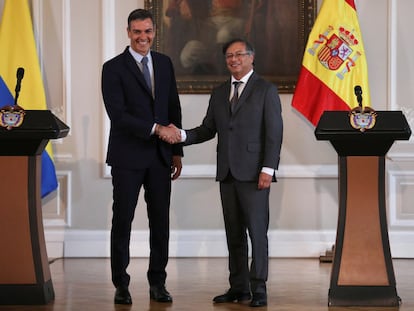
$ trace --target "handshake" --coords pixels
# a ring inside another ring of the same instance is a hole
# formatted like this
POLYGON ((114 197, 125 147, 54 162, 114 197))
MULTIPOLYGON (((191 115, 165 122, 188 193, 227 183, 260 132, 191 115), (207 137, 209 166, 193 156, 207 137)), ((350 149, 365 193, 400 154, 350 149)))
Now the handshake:
POLYGON ((173 144, 180 143, 182 138, 181 137, 181 131, 172 123, 167 126, 165 126, 157 124, 155 128, 155 135, 156 135, 162 140, 168 143, 173 144))

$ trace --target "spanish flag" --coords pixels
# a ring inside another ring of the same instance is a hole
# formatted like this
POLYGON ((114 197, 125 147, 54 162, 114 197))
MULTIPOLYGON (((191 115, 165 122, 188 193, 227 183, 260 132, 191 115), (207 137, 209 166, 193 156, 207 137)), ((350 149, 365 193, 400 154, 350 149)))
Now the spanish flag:
POLYGON ((360 86, 363 93, 363 107, 371 105, 366 58, 354 0, 324 0, 314 25, 308 39, 298 80, 292 102, 292 106, 307 118, 312 124, 316 126, 324 110, 349 110, 359 105, 354 90, 356 86, 360 86))
MULTIPOLYGON (((25 70, 24 78, 21 83, 21 91, 18 98, 18 105, 27 110, 47 110, 45 93, 39 63, 37 52, 28 0, 6 0, 4 4, 3 13, 0 25, 0 107, 14 104, 14 98, 13 94, 16 84, 16 75, 17 69, 21 67, 25 70)), ((53 154, 51 144, 49 143, 42 155, 41 192, 42 198, 57 188, 57 181, 53 159, 53 154)))

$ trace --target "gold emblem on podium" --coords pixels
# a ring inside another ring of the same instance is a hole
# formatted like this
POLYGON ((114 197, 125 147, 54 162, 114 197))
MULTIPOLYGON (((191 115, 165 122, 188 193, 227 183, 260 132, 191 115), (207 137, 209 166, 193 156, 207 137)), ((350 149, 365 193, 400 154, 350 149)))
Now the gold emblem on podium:
POLYGON ((8 130, 10 130, 13 128, 21 126, 23 122, 25 114, 25 110, 21 107, 17 105, 10 105, 3 107, 0 111, 0 126, 4 127, 8 130))
POLYGON ((350 123, 353 128, 357 129, 362 132, 364 132, 367 130, 371 129, 375 126, 377 113, 376 114, 375 110, 369 107, 361 108, 363 107, 358 106, 351 110, 350 114, 349 112, 350 123))

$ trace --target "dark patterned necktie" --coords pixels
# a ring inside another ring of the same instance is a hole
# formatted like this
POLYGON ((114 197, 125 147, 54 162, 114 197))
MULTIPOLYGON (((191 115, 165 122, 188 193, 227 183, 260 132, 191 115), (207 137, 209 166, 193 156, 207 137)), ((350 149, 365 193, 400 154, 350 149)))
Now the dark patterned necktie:
POLYGON ((152 90, 151 82, 150 71, 149 73, 148 63, 148 59, 145 55, 145 57, 143 57, 141 61, 143 69, 142 71, 146 82, 150 90, 152 90))
POLYGON ((237 104, 239 97, 238 90, 239 86, 244 82, 236 81, 234 82, 233 83, 234 87, 234 91, 233 96, 230 102, 231 107, 231 111, 232 113, 237 105, 237 104))

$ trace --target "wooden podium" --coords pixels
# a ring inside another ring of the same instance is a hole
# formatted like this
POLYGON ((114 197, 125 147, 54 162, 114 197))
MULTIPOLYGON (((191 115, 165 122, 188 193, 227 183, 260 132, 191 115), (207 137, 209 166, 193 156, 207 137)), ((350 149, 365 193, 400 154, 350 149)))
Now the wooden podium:
POLYGON ((49 111, 35 110, 27 110, 22 126, 8 130, 0 126, 0 170, 1 174, 0 189, 0 246, 1 250, 0 261, 0 305, 10 305, 45 304, 54 299, 54 291, 49 267, 43 228, 40 190, 41 186, 41 155, 49 140, 65 137, 69 133, 69 128, 49 111))
POLYGON ((396 289, 396 284, 389 243, 386 210, 385 185, 385 156, 395 140, 408 140, 411 134, 410 128, 403 114, 399 111, 377 111, 376 125, 372 128, 363 132, 353 128, 350 124, 348 111, 325 111, 321 118, 315 131, 315 135, 318 140, 329 140, 339 155, 339 209, 337 230, 328 301, 329 306, 377 306, 392 307, 399 306, 400 302, 396 289))

